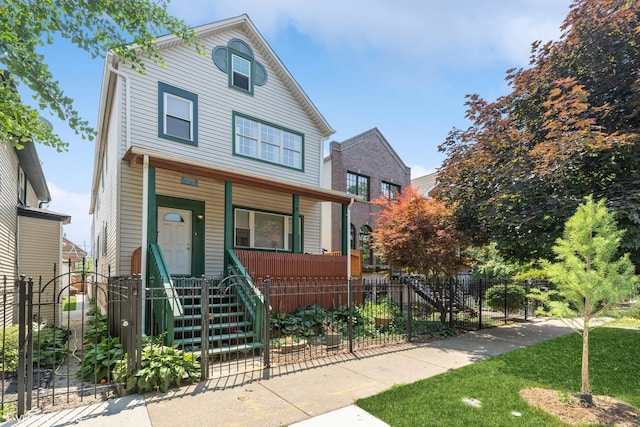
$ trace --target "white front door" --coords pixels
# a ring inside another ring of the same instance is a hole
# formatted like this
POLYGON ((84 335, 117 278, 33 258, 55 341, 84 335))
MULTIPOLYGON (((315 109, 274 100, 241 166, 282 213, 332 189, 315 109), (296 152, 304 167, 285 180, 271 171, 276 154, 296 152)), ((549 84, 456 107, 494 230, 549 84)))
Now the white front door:
POLYGON ((158 207, 158 243, 161 249, 169 274, 174 275, 191 275, 191 255, 192 247, 191 230, 192 226, 191 221, 192 211, 160 207, 158 207))

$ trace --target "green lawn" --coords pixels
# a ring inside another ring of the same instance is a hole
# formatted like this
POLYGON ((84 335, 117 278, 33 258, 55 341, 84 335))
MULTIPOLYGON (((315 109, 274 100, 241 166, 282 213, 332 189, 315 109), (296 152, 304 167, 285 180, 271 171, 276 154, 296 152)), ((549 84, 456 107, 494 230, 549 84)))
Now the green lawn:
MULTIPOLYGON (((380 394, 356 401, 357 405, 392 426, 559 426, 564 425, 558 419, 528 405, 518 394, 522 388, 533 386, 555 389, 568 392, 579 392, 581 383, 581 353, 582 337, 575 333, 498 356, 407 385, 398 385, 380 394), (481 401, 481 408, 471 406, 463 402, 463 398, 474 398, 481 401), (521 413, 519 417, 512 415, 513 411, 521 413)), ((640 330, 609 328, 599 328, 592 331, 590 337, 590 381, 593 395, 611 395, 640 409, 640 330)))

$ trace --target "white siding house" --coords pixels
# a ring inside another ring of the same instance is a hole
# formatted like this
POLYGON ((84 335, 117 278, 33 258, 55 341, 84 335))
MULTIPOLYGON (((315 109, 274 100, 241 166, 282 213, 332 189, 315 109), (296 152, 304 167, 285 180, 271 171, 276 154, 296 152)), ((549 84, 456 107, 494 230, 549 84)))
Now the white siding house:
MULTIPOLYGON (((36 284, 41 277, 43 285, 54 279, 54 263, 59 269, 62 261, 62 226, 70 221, 70 217, 43 209, 40 205, 51 201, 51 199, 34 143, 25 143, 23 149, 17 150, 7 141, 1 141, 0 146, 0 286, 6 293, 8 300, 4 305, 4 312, 0 322, 12 323, 17 320, 13 290, 16 282, 22 275, 33 278, 36 284)), ((53 311, 41 314, 43 319, 53 321, 53 311)))
POLYGON ((173 36, 160 37, 157 42, 167 66, 146 63, 146 75, 139 75, 113 54, 106 56, 102 85, 90 212, 93 216, 93 245, 99 273, 121 275, 146 271, 147 250, 152 244, 159 247, 171 275, 214 276, 223 272, 228 251, 239 249, 292 253, 321 253, 321 202, 330 201, 347 206, 352 198, 347 193, 321 188, 322 142, 334 132, 246 15, 194 28, 207 53, 202 56, 173 36), (143 248, 138 265, 131 259, 139 248, 143 248))

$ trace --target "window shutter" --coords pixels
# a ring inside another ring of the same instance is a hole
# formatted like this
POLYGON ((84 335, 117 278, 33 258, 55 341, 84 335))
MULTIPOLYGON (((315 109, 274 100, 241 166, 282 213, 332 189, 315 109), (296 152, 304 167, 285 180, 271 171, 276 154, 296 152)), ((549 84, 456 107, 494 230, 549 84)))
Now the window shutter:
POLYGON ((264 67, 260 62, 254 61, 255 70, 254 83, 256 85, 260 85, 258 86, 264 85, 267 81, 267 73, 264 67))
POLYGON ((227 56, 227 47, 218 46, 213 49, 212 54, 213 60, 216 66, 222 71, 226 73, 228 71, 227 56))

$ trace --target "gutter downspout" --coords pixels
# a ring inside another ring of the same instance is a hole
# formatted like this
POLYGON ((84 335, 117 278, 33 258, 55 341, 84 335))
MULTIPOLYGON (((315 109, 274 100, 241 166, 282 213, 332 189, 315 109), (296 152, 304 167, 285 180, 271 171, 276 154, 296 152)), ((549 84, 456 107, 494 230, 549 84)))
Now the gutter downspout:
MULTIPOLYGON (((125 82, 125 122, 126 120, 125 129, 125 153, 131 146, 131 138, 130 115, 130 80, 126 73, 113 67, 111 60, 107 60, 107 66, 110 71, 119 76, 122 77, 125 82)), ((110 58, 114 58, 113 54, 109 53, 110 58)))

